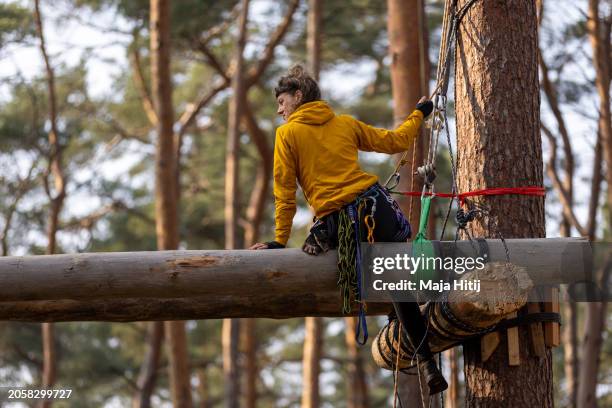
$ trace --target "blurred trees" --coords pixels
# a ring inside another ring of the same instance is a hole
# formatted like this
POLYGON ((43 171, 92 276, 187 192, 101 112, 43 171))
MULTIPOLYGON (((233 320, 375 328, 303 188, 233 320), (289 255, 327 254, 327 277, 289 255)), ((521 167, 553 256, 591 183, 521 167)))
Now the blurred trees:
MULTIPOLYGON (((240 247, 272 237, 271 158, 275 127, 279 125, 272 90, 277 76, 293 62, 307 60, 307 2, 251 0, 244 56, 243 114, 230 121, 231 80, 236 74, 235 52, 240 8, 238 0, 209 1, 189 0, 169 3, 168 60, 166 115, 159 112, 151 25, 156 20, 148 0, 63 0, 56 2, 41 1, 57 104, 56 138, 62 147, 66 198, 57 223, 57 252, 155 250, 158 246, 155 199, 156 145, 162 132, 172 154, 173 172, 162 185, 175 186, 177 217, 167 225, 176 230, 172 247, 216 249, 225 247, 224 191, 227 136, 232 128, 241 165, 235 179, 241 193, 235 196, 236 245, 240 247), (102 48, 77 50, 58 40, 58 33, 73 23, 103 36, 112 34, 122 49, 106 92, 91 93, 92 85, 103 79, 95 58, 102 58, 102 48), (69 60, 69 51, 79 55, 69 60)), ((3 62, 19 49, 36 49, 37 72, 0 73, 0 238, 3 254, 43 254, 47 245, 47 217, 53 210, 42 180, 53 175, 48 169, 52 159, 49 77, 39 50, 33 3, 0 3, 0 56, 3 62)), ((172 387, 168 368, 174 364, 162 350, 163 325, 139 323, 119 324, 77 322, 56 324, 56 355, 59 363, 56 387, 74 388, 70 402, 56 402, 55 406, 97 406, 110 405, 159 406, 172 400, 172 387)), ((339 112, 349 113, 376 126, 392 127, 396 114, 393 110, 386 3, 372 0, 327 1, 321 11, 321 75, 324 95, 339 112), (360 84, 346 86, 345 76, 360 84)), ((570 136, 580 133, 602 157, 603 145, 590 136, 599 133, 599 112, 606 116, 598 100, 607 83, 590 70, 589 33, 599 33, 604 47, 608 8, 600 6, 598 28, 587 28, 588 1, 575 5, 585 14, 561 24, 543 21, 544 32, 557 35, 542 39, 543 58, 570 136), (576 113, 590 128, 575 131, 576 113)), ((241 394, 258 407, 297 406, 301 400, 304 324, 300 319, 280 322, 265 320, 245 322, 236 362, 242 378, 241 394)), ((368 348, 347 347, 350 332, 342 319, 327 319, 321 333, 325 341, 320 353, 320 406, 389 406, 392 402, 392 376, 373 367, 368 348), (359 383, 361 398, 353 392, 359 383)), ((195 405, 212 407, 227 406, 220 340, 221 321, 186 322, 183 354, 190 356, 188 379, 180 380, 195 405)), ((44 361, 38 325, 0 322, 0 384, 39 384, 44 361)), ((423 2, 430 44, 425 46, 434 66, 438 47, 441 0, 423 2)), ((599 174, 574 141, 574 179, 590 183, 599 174)), ((554 165, 565 172, 568 162, 555 116, 544 115, 544 123, 561 146, 554 165)), ((363 155, 363 167, 385 178, 391 172, 393 161, 374 155, 363 155)), ((290 246, 300 246, 307 229, 307 207, 300 197, 300 212, 290 246)), ((585 209, 580 183, 575 183, 573 209, 581 222, 585 209)), ((448 190, 446 162, 439 160, 439 190, 448 190)), ((550 193, 549 220, 561 219, 554 206, 561 193, 550 193)), ((609 359, 603 359, 599 369, 600 381, 609 381, 609 359)), ((385 319, 369 318, 371 333, 385 319)), ((412 24, 400 19, 398 23, 414 33, 412 24)), ((418 84, 431 79, 430 68, 418 84)), ((551 173, 545 182, 556 189, 551 173)), ((601 347, 611 348, 606 334, 601 347)), ((407 109, 416 102, 405 98, 407 109)))

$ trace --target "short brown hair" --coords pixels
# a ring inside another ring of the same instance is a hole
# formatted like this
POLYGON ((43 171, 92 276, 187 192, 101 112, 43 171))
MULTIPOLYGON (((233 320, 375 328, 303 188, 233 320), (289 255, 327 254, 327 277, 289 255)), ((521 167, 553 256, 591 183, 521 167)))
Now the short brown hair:
POLYGON ((287 92, 294 96, 296 91, 300 90, 303 96, 302 103, 306 103, 319 100, 321 99, 320 89, 317 83, 305 70, 302 65, 296 64, 289 69, 288 72, 279 79, 278 84, 275 88, 275 95, 277 99, 280 94, 287 92))

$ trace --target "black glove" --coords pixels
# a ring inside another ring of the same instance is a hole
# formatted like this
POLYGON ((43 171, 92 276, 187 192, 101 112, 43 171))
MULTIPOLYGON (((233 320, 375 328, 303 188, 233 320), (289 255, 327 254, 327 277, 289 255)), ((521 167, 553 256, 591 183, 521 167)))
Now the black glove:
POLYGON ((317 255, 324 251, 323 250, 316 241, 314 234, 310 233, 306 239, 302 247, 303 252, 304 252, 310 255, 317 255))
POLYGON ((430 115, 433 110, 433 102, 430 100, 426 100, 426 101, 419 103, 416 105, 416 109, 421 111, 423 114, 424 118, 425 118, 430 115))
POLYGON ((326 252, 335 247, 331 239, 328 229, 327 222, 319 221, 312 227, 308 236, 303 245, 302 250, 307 253, 311 255, 318 255, 319 253, 326 252))
POLYGON ((266 246, 267 244, 268 249, 282 249, 286 246, 276 241, 265 242, 266 246))

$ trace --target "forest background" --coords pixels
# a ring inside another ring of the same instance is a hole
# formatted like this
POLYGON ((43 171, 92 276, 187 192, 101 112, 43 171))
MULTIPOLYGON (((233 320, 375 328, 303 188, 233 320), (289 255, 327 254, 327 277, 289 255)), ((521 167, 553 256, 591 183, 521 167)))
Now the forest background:
MULTIPOLYGON (((294 62, 303 62, 320 75, 323 97, 340 113, 347 113, 373 125, 391 128, 395 123, 389 52, 388 2, 371 0, 291 1, 255 0, 175 1, 169 10, 169 84, 150 53, 152 4, 143 0, 0 1, 0 241, 3 256, 106 251, 145 251, 163 248, 202 249, 243 248, 254 241, 273 239, 271 168, 275 128, 281 124, 272 90, 278 77, 294 62), (156 234, 156 146, 160 132, 170 133, 176 162, 176 238, 156 234), (170 89, 169 123, 155 107, 170 89), (318 4, 319 16, 312 16, 313 4, 318 4)), ((276 320, 189 321, 175 324, 78 322, 47 324, 0 322, 0 386, 72 388, 70 402, 55 402, 55 406, 181 406, 180 394, 199 406, 323 406, 380 407, 392 405, 393 375, 375 367, 367 347, 357 348, 346 320, 327 318, 306 326, 303 319, 276 320), (164 353, 163 344, 179 345, 184 335, 182 351, 170 346, 164 353)), ((589 21, 591 1, 561 1, 540 3, 540 71, 545 172, 547 237, 584 235, 591 228, 598 239, 609 238, 609 224, 593 191, 608 189, 601 175, 600 106, 589 21)), ((598 378, 578 379, 587 309, 581 304, 564 308, 563 342, 553 353, 555 400, 558 406, 575 406, 578 381, 594 381, 600 406, 612 405, 612 344, 605 307, 598 378)), ((427 82, 434 84, 444 2, 414 1, 401 2, 416 13, 423 6, 426 20, 421 33, 426 39, 427 82)), ((443 355, 444 372, 459 386, 443 403, 448 407, 460 406, 462 380, 460 351, 443 355)), ((385 180, 395 164, 389 156, 369 153, 360 156, 363 167, 385 180)), ((309 208, 301 195, 290 246, 300 247, 311 220, 309 208)), ((441 152, 439 190, 450 190, 447 153, 441 152)), ((600 1, 599 14, 609 33, 612 10, 609 2, 600 1)), ((386 318, 369 318, 372 333, 385 322, 386 318)))

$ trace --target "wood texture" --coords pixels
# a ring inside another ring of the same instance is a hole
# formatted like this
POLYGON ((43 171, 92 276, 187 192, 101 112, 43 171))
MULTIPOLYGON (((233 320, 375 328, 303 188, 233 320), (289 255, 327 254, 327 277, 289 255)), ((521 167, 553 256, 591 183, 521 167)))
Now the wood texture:
MULTIPOLYGON (((337 255, 335 251, 315 257, 305 254, 298 249, 260 251, 240 250, 187 250, 113 253, 85 253, 44 256, 17 256, 0 258, 0 299, 4 302, 72 299, 77 300, 100 300, 144 298, 165 299, 209 296, 213 299, 221 299, 227 296, 234 297, 237 304, 241 303, 240 297, 270 296, 272 298, 293 295, 298 304, 300 298, 336 297, 337 255)), ((552 262, 567 244, 575 244, 579 250, 588 246, 588 240, 560 239, 506 240, 513 264, 525 267, 533 283, 549 283, 554 279, 566 279, 559 275, 562 265, 557 261, 552 262)), ((498 256, 505 251, 499 240, 487 240, 491 255, 498 256)), ((411 245, 397 243, 397 251, 411 252, 411 245)), ((469 242, 461 242, 457 251, 472 251, 469 242)), ((453 242, 443 242, 441 246, 451 248, 453 242)), ((575 266, 583 267, 582 260, 577 259, 575 266)), ((389 244, 389 248, 395 252, 395 244, 389 244)), ((297 315, 290 310, 281 313, 297 315)), ((313 306, 313 315, 320 315, 313 306)))
MULTIPOLYGON (((543 169, 539 112, 538 49, 537 26, 535 2, 531 0, 492 0, 483 2, 475 2, 462 20, 457 36, 455 93, 456 97, 458 164, 458 186, 460 192, 493 187, 543 186, 543 169)), ((486 362, 481 362, 478 344, 471 343, 465 346, 466 407, 532 406, 553 407, 551 355, 549 349, 544 360, 528 356, 529 340, 528 327, 520 327, 519 331, 520 343, 520 366, 508 367, 507 349, 500 346, 486 362)), ((505 196, 478 199, 490 209, 489 215, 476 220, 471 225, 473 235, 487 238, 494 237, 499 233, 506 238, 532 238, 545 236, 544 200, 540 197, 505 196)), ((467 0, 459 0, 458 8, 465 4, 467 0)))

